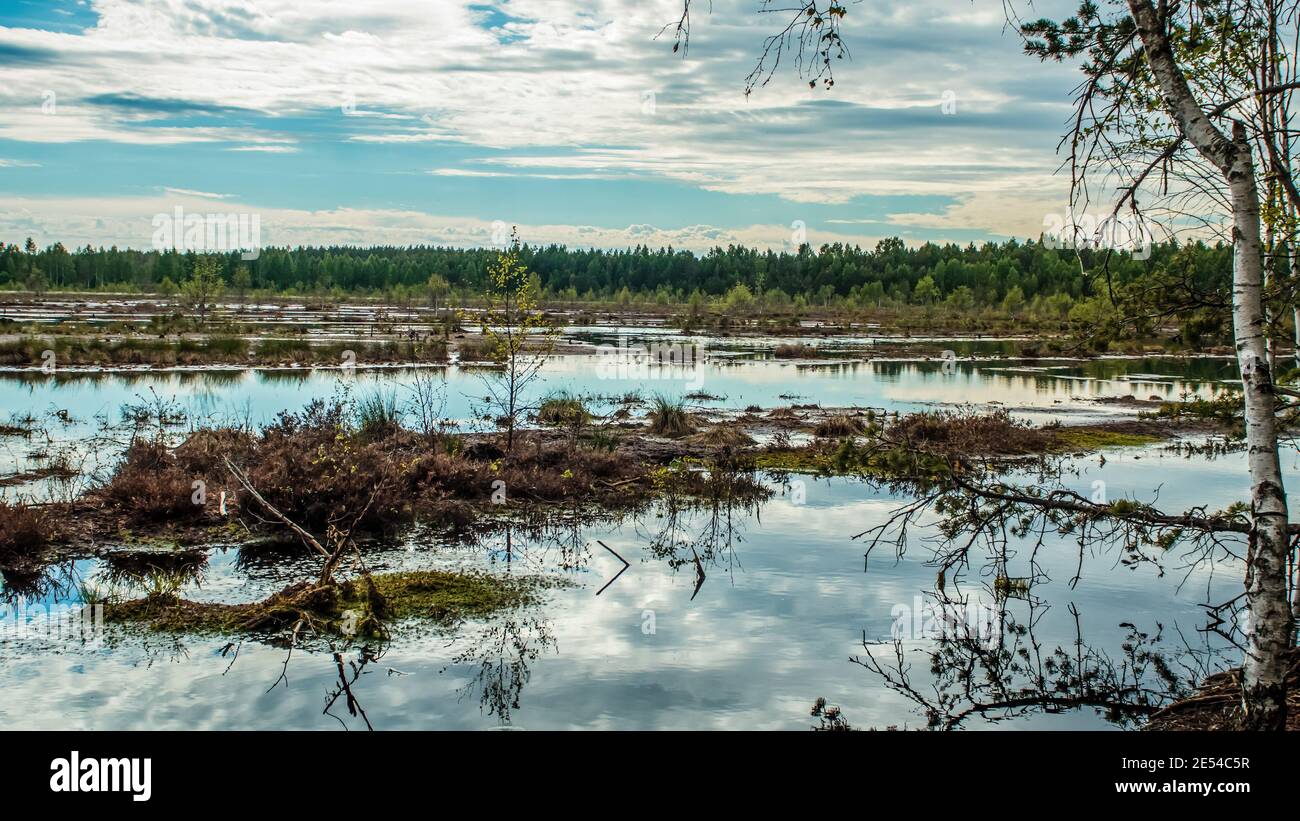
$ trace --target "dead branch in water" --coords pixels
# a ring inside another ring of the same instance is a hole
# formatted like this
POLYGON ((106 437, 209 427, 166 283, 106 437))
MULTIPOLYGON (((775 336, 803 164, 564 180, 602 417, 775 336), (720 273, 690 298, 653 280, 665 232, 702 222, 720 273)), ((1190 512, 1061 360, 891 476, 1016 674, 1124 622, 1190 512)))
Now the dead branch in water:
POLYGON ((319 586, 325 586, 332 582, 333 573, 340 559, 349 546, 355 546, 351 538, 351 533, 369 509, 379 491, 384 486, 384 479, 376 484, 365 506, 354 518, 352 524, 346 529, 340 529, 331 523, 327 531, 327 539, 335 549, 329 551, 308 531, 290 519, 261 495, 253 485, 245 473, 232 463, 229 457, 223 457, 223 461, 232 475, 259 505, 274 519, 282 523, 302 539, 302 541, 325 558, 318 581, 319 586))

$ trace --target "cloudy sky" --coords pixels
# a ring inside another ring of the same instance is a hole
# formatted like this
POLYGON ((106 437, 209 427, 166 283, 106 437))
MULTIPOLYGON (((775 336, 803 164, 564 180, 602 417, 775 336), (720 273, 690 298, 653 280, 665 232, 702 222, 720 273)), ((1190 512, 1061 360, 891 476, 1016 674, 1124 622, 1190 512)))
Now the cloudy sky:
MULTIPOLYGON (((810 90, 788 60, 773 81, 746 98, 744 82, 767 35, 784 24, 784 16, 758 14, 759 0, 698 1, 687 55, 673 54, 671 33, 655 36, 680 14, 680 0, 520 0, 469 4, 424 0, 0 0, 0 241, 149 247, 154 215, 173 211, 258 214, 264 244, 489 244, 493 223, 517 224, 525 241, 588 246, 670 245, 698 250, 734 242, 781 249, 802 225, 810 241, 872 244, 881 237, 965 241, 1038 235, 1047 215, 1064 211, 1065 180, 1055 173, 1075 72, 1023 56, 999 0, 850 1, 843 35, 851 51, 830 90, 810 90)), ((1057 14, 1072 3, 1039 0, 1033 14, 1057 14)))

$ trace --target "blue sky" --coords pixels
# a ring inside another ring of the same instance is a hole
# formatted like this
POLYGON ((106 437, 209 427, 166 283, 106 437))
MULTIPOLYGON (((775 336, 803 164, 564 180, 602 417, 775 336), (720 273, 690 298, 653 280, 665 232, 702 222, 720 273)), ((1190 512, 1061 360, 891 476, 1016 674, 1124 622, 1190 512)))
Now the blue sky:
POLYGON ((757 0, 721 1, 695 10, 690 51, 683 59, 656 33, 680 11, 674 0, 576 3, 551 0, 464 4, 429 0, 317 0, 0 0, 0 240, 148 247, 153 216, 179 206, 190 212, 259 214, 264 244, 489 243, 493 224, 518 224, 524 240, 587 246, 672 245, 700 251, 729 241, 782 249, 798 238, 871 244, 883 236, 960 242, 1037 234, 1047 215, 1065 211, 1065 181, 1053 174, 1075 77, 1068 67, 1044 66, 1022 55, 996 0, 850 4, 844 34, 853 52, 830 91, 810 90, 792 66, 746 99, 743 80, 775 19, 755 13, 757 0))

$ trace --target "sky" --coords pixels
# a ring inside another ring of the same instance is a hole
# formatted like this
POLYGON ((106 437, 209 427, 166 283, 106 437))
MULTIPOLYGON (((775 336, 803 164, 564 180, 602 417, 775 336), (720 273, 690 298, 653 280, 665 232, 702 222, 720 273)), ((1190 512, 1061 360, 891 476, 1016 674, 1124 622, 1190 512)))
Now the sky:
MULTIPOLYGON (((881 238, 962 243, 1038 236, 1050 215, 1066 212, 1068 180, 1057 173, 1078 70, 1025 57, 1000 0, 850 1, 842 32, 850 56, 836 63, 834 87, 811 89, 788 58, 769 83, 746 96, 745 81, 768 35, 785 25, 785 16, 759 13, 761 0, 696 1, 687 53, 673 52, 670 25, 680 16, 681 0, 521 0, 475 3, 409 0, 0 0, 0 241, 150 248, 160 213, 257 215, 261 245, 491 245, 508 224, 528 243, 610 248, 671 246, 700 252, 734 243, 788 251, 802 241, 873 245, 881 238)), ((1047 0, 1025 13, 1057 16, 1074 4, 1047 0)))

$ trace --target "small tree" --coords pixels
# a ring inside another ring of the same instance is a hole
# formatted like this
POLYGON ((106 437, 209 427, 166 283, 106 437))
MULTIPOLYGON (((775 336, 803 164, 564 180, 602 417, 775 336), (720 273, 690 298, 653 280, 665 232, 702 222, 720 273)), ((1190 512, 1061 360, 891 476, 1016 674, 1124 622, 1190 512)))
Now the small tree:
POLYGON ((755 300, 752 291, 742 283, 737 283, 727 292, 722 301, 722 307, 726 312, 734 314, 747 314, 753 311, 755 300))
POLYGON ((547 322, 539 308, 538 282, 521 260, 520 245, 517 235, 512 231, 511 245, 487 266, 486 308, 482 316, 482 334, 493 346, 494 358, 502 368, 484 379, 489 393, 488 404, 507 431, 506 452, 512 451, 518 418, 525 411, 524 398, 530 385, 538 379, 547 354, 554 348, 556 329, 547 322))
POLYGON ((244 305, 247 292, 251 289, 252 285, 251 273, 247 265, 239 265, 232 278, 232 285, 238 296, 238 300, 241 307, 244 305))
POLYGON ((1003 310, 1009 315, 1013 317, 1018 316, 1025 304, 1025 298, 1023 290, 1018 286, 1014 286, 1008 290, 1003 299, 1002 304, 1003 310))
POLYGON ((181 285, 181 293, 186 307, 197 311, 200 325, 205 323, 209 304, 220 294, 224 284, 217 258, 210 255, 202 255, 195 258, 192 276, 181 285))
POLYGON ((39 296, 48 290, 49 284, 48 279, 43 269, 39 267, 29 265, 28 273, 25 279, 25 288, 39 296))
POLYGON ((27 237, 23 246, 27 264, 27 270, 30 275, 34 271, 35 259, 37 252, 37 247, 33 238, 27 237))
POLYGON ((929 306, 938 301, 942 294, 931 276, 927 274, 918 281, 913 291, 913 297, 915 301, 923 305, 929 306))
POLYGON ((430 306, 436 313, 449 292, 450 288, 448 281, 441 275, 437 273, 432 273, 426 282, 426 289, 428 296, 430 306))

